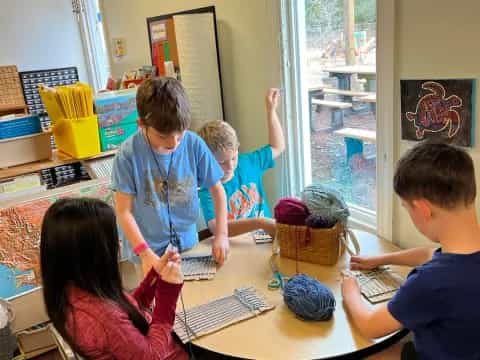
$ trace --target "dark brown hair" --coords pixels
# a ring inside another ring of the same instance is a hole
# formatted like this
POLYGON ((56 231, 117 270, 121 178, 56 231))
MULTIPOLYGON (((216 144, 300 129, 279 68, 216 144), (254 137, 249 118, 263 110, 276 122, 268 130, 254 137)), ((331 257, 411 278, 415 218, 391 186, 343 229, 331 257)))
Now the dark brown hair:
POLYGON ((148 332, 149 326, 145 318, 130 302, 124 293, 118 263, 120 246, 118 237, 116 219, 113 209, 101 200, 88 198, 65 198, 57 201, 48 209, 44 217, 41 230, 40 255, 43 294, 47 312, 54 326, 73 348, 77 353, 83 353, 75 342, 76 334, 67 332, 67 322, 68 314, 71 309, 68 293, 70 287, 77 287, 96 297, 110 302, 113 306, 117 305, 127 314, 134 327, 145 336, 148 332))
POLYGON ((190 105, 185 90, 181 83, 177 79, 166 77, 146 80, 139 88, 136 99, 139 116, 146 126, 151 126, 160 133, 169 134, 176 131, 185 131, 190 125, 191 118, 190 105))
POLYGON ((476 195, 476 185, 473 161, 468 153, 462 149, 445 143, 423 142, 410 150, 398 161, 394 177, 394 190, 403 200, 425 199, 438 206, 447 209, 452 209, 458 206, 469 206, 474 202, 476 195))

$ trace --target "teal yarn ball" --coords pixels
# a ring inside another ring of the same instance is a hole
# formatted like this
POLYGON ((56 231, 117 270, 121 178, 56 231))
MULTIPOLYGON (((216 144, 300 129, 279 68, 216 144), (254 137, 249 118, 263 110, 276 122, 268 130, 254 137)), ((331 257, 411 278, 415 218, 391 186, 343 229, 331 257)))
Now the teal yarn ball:
POLYGON ((330 320, 335 309, 336 303, 334 296, 330 289, 315 279, 303 274, 299 274, 289 279, 284 288, 283 296, 285 302, 289 309, 295 313, 298 317, 304 320, 312 320, 323 321, 330 320))

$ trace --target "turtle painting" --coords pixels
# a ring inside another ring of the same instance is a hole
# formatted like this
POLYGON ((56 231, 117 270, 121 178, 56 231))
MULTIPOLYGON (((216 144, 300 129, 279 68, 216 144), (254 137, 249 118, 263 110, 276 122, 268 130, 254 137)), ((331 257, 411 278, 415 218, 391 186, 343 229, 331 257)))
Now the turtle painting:
POLYGON ((425 139, 440 139, 456 145, 465 146, 472 146, 474 113, 474 79, 464 79, 418 80, 401 80, 402 139, 418 141, 425 139))
POLYGON ((457 134, 461 124, 461 119, 459 113, 454 109, 462 106, 462 99, 456 95, 446 96, 445 88, 439 83, 433 81, 429 81, 422 84, 422 89, 430 91, 418 101, 415 113, 407 111, 406 116, 409 121, 413 121, 416 131, 416 135, 418 139, 423 139, 425 131, 436 132, 444 131, 448 129, 448 137, 451 138, 457 134))

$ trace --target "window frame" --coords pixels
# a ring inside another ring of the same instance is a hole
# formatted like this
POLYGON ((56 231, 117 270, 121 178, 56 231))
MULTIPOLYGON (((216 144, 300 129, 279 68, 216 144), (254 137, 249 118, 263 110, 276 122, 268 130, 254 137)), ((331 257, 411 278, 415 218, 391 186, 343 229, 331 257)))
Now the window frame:
MULTIPOLYGON (((385 239, 392 241, 393 188, 392 187, 394 150, 393 143, 394 135, 394 98, 395 88, 394 84, 395 12, 394 0, 377 0, 377 23, 376 27, 377 49, 376 55, 377 87, 376 140, 377 158, 376 171, 377 201, 377 212, 349 204, 351 212, 350 224, 355 227, 378 235, 385 239)), ((283 70, 283 82, 285 86, 285 102, 287 149, 286 165, 288 174, 287 185, 287 191, 291 194, 299 194, 304 187, 312 179, 311 166, 304 166, 311 157, 310 150, 310 129, 307 122, 299 119, 308 119, 309 114, 308 103, 308 88, 302 69, 306 69, 306 56, 304 47, 300 44, 306 44, 304 0, 281 0, 281 19, 283 70)))

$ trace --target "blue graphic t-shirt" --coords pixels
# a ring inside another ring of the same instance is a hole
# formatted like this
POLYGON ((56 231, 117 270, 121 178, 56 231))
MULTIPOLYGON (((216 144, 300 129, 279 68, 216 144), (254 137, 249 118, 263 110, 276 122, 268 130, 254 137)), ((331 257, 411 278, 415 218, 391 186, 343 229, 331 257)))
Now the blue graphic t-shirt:
MULTIPOLYGON (((223 185, 226 192, 228 213, 228 220, 235 220, 244 218, 265 217, 271 217, 271 213, 267 201, 263 185, 262 178, 266 170, 274 167, 275 163, 272 154, 272 150, 269 144, 257 150, 249 153, 239 154, 238 163, 232 179, 223 185)), ((199 193, 201 205, 205 220, 207 223, 215 217, 213 201, 206 187, 202 187, 199 193)))
MULTIPOLYGON (((194 246, 197 242, 196 221, 198 217, 199 205, 197 193, 198 187, 210 188, 222 178, 223 172, 216 160, 202 139, 190 131, 186 131, 177 149, 171 154, 160 154, 151 150, 141 130, 124 142, 115 158, 112 173, 112 186, 114 190, 134 196, 133 214, 143 236, 151 248, 158 254, 162 254, 170 241, 168 202, 170 209, 170 217, 173 227, 180 239, 181 250, 185 250, 194 246)), ((123 247, 123 258, 133 259, 133 253, 129 243, 121 231, 123 247)))
POLYGON ((478 308, 480 300, 480 252, 469 254, 462 254, 444 253, 438 250, 430 261, 414 269, 392 299, 388 304, 388 310, 402 325, 413 332, 416 351, 421 359, 430 360, 461 360, 480 359, 480 346, 478 345, 480 324, 480 312, 478 308))

